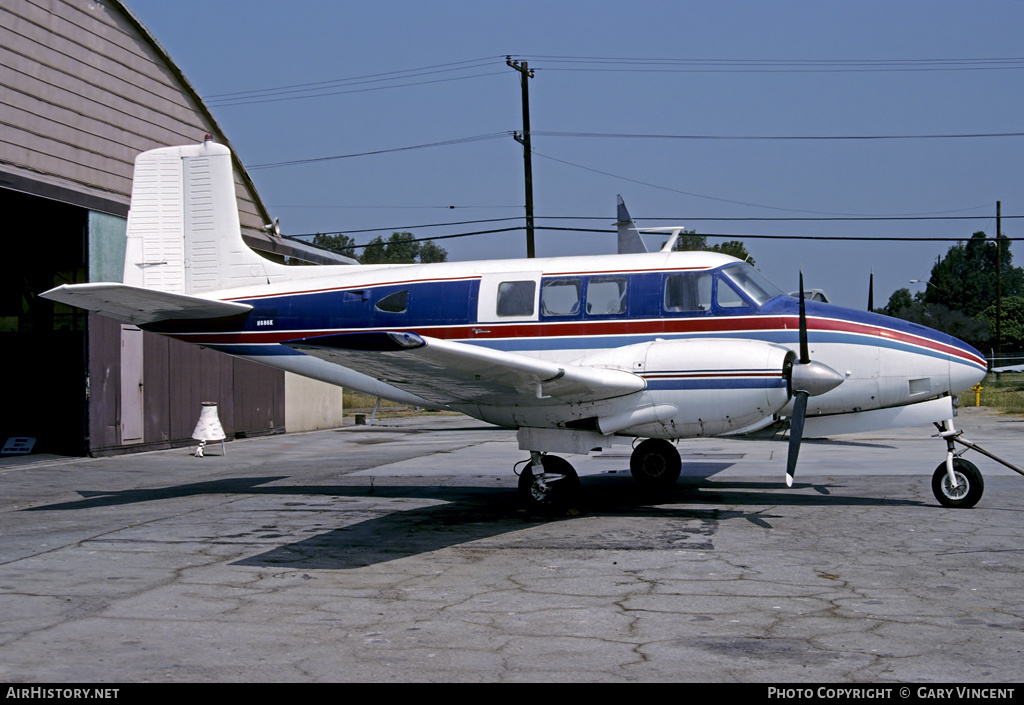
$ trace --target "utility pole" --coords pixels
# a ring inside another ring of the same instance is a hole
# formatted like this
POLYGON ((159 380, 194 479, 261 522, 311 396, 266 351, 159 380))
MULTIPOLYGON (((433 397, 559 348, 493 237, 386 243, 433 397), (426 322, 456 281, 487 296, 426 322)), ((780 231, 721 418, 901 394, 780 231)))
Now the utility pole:
POLYGON ((512 61, 511 56, 506 56, 506 64, 521 73, 523 122, 523 130, 521 134, 517 132, 513 136, 516 141, 523 145, 524 151, 525 183, 526 228, 527 236, 527 258, 535 258, 534 237, 534 214, 532 172, 532 163, 530 129, 528 79, 534 76, 533 72, 529 70, 527 62, 512 61))
POLYGON ((1001 202, 997 200, 996 209, 996 213, 997 233, 996 237, 997 251, 997 287, 996 310, 996 352, 997 358, 1001 357, 1001 256, 1002 244, 1001 240, 1002 236, 1001 231, 1001 202))

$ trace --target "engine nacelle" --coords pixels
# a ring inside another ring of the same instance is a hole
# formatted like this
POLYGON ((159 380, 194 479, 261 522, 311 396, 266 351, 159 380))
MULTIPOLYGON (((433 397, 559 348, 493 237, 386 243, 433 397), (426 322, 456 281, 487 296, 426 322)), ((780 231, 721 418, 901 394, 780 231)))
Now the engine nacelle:
POLYGON ((795 358, 794 352, 785 347, 760 341, 727 339, 656 341, 611 350, 579 360, 579 364, 628 370, 644 378, 647 383, 645 394, 650 407, 661 411, 648 419, 639 417, 640 424, 617 428, 616 432, 625 435, 670 438, 717 435, 745 428, 778 412, 789 402, 790 394, 787 378, 787 363, 795 358), (663 411, 675 406, 675 412, 669 415, 663 411))

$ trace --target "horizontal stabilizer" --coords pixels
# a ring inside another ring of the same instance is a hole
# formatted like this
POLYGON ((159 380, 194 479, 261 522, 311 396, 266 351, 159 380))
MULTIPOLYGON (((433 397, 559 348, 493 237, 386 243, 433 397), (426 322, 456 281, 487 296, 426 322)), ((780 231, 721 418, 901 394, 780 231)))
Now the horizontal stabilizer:
POLYGON ((459 403, 525 405, 561 404, 605 399, 641 391, 647 386, 643 379, 629 372, 552 362, 475 345, 432 338, 408 332, 382 332, 374 332, 321 336, 284 342, 287 346, 313 356, 369 375, 428 400, 444 404, 459 403))
POLYGON ((174 320, 191 320, 217 318, 243 314, 252 310, 252 305, 208 299, 195 296, 165 292, 117 283, 85 283, 59 286, 39 295, 45 298, 85 309, 125 323, 142 325, 174 320))

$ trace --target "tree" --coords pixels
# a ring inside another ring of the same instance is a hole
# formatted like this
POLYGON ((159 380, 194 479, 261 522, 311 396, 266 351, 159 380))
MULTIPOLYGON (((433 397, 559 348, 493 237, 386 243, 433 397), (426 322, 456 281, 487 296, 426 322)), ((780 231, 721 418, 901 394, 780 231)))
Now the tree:
POLYGON ((427 240, 420 243, 419 260, 422 263, 428 263, 443 262, 447 261, 447 253, 445 249, 439 246, 432 240, 427 240))
POLYGON ((360 248, 351 237, 340 233, 332 235, 318 234, 314 236, 313 244, 356 259, 364 264, 389 264, 442 262, 447 261, 447 251, 430 240, 416 241, 411 232, 394 232, 386 242, 382 236, 377 236, 364 247, 360 248))
MULTIPOLYGON (((1024 350, 1024 296, 1012 295, 1003 298, 1001 304, 1001 344, 1007 348, 1019 350, 1024 350)), ((988 323, 990 334, 992 338, 989 342, 994 344, 996 312, 996 306, 993 304, 984 310, 979 317, 988 323)))
POLYGON ((349 236, 339 233, 331 235, 322 234, 318 233, 313 237, 312 244, 358 260, 360 259, 354 239, 349 236))
POLYGON ((902 288, 897 290, 892 294, 886 307, 882 310, 886 315, 898 317, 899 312, 909 308, 914 304, 914 300, 908 288, 902 288))
POLYGON ((755 261, 750 255, 741 240, 733 240, 711 246, 710 250, 733 256, 754 266, 755 261))
POLYGON ((412 233, 408 232, 394 232, 386 242, 381 235, 370 241, 363 251, 361 261, 365 264, 389 264, 443 262, 447 260, 447 252, 431 240, 421 241, 416 241, 412 233))
POLYGON ((697 234, 694 230, 681 232, 674 245, 672 251, 711 251, 726 254, 748 262, 752 265, 756 263, 746 249, 744 244, 738 240, 734 240, 709 246, 707 242, 707 236, 697 234))
POLYGON ((1008 238, 1001 236, 999 240, 998 251, 984 232, 976 232, 968 241, 959 243, 950 248, 945 258, 939 258, 932 270, 930 279, 923 295, 925 303, 941 305, 973 317, 994 303, 997 297, 997 269, 1001 270, 1001 283, 1002 297, 1024 295, 1024 269, 1013 267, 1008 238), (1001 266, 997 266, 997 258, 1001 258, 1001 266))
POLYGON ((907 300, 899 291, 905 291, 909 296, 909 291, 905 289, 895 292, 889 303, 895 307, 884 310, 890 316, 928 327, 951 335, 977 348, 983 347, 989 338, 989 324, 979 317, 968 316, 961 311, 951 309, 941 304, 930 304, 917 300, 911 300, 909 305, 905 305, 907 300))

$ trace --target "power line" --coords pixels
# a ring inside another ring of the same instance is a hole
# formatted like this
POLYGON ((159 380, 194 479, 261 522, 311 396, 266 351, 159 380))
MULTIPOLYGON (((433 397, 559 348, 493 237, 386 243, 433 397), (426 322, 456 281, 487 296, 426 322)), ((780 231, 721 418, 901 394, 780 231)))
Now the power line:
MULTIPOLYGON (((993 216, 990 214, 973 216, 926 215, 918 216, 848 216, 826 217, 788 217, 666 216, 635 218, 634 221, 673 221, 686 224, 698 222, 867 222, 948 221, 990 220, 993 216)), ((311 237, 320 234, 344 234, 348 235, 381 232, 396 232, 487 223, 505 222, 519 220, 522 216, 442 222, 348 230, 328 229, 313 233, 298 234, 289 236, 294 238, 311 237)), ((611 216, 535 216, 536 220, 607 221, 611 220, 611 216)), ((1024 219, 1024 215, 1003 215, 1002 219, 1024 219)), ((557 230, 557 226, 543 226, 543 229, 557 230)), ((596 229, 592 232, 616 232, 610 230, 596 229)), ((727 237, 747 237, 739 235, 727 237)))
MULTIPOLYGON (((740 234, 712 233, 699 233, 702 237, 735 240, 758 239, 812 241, 904 242, 967 242, 973 238, 967 236, 952 237, 924 236, 862 236, 814 235, 740 234)), ((413 238, 410 242, 421 242, 431 240, 442 240, 519 231, 526 231, 526 226, 514 226, 505 228, 491 229, 429 237, 413 238)), ((537 230, 543 230, 559 232, 577 232, 597 234, 613 234, 618 231, 612 229, 535 226, 537 230)), ((1000 241, 1010 242, 1023 241, 1024 237, 1001 237, 1000 241)), ((640 235, 666 235, 663 230, 645 232, 641 228, 640 235)), ((363 244, 338 248, 345 250, 363 249, 370 244, 363 244)), ((312 236, 311 234, 283 236, 289 239, 299 239, 312 236)), ((345 234, 328 232, 319 234, 345 234)))
POLYGON ((512 134, 512 131, 499 132, 409 146, 338 155, 293 160, 271 163, 258 164, 247 167, 249 170, 268 169, 338 160, 359 157, 414 150, 433 147, 457 145, 472 142, 504 138, 512 134))
MULTIPOLYGON (((524 231, 526 226, 512 226, 514 227, 475 231, 471 232, 418 238, 414 238, 404 242, 417 242, 454 239, 458 238, 490 234, 494 234, 517 231, 524 231)), ((338 248, 345 251, 364 248, 370 246, 370 243, 359 245, 351 245, 338 248)), ((308 234, 302 235, 288 235, 282 236, 286 239, 293 239, 302 241, 305 244, 311 244, 299 239, 311 236, 308 234)), ((329 233, 315 233, 327 235, 337 234, 339 235, 344 233, 329 233)), ((371 232, 369 231, 355 231, 358 232, 371 232)))
MULTIPOLYGON (((794 73, 891 72, 1017 70, 1024 68, 1024 57, 920 59, 849 59, 845 60, 811 59, 769 60, 765 59, 584 57, 562 56, 539 56, 533 58, 553 65, 534 70, 560 71, 675 73, 711 72, 718 73, 794 73)), ((436 75, 484 68, 504 59, 500 54, 467 60, 358 76, 282 85, 266 88, 213 94, 206 97, 207 104, 213 107, 229 107, 416 86, 504 74, 496 71, 444 78, 427 78, 436 75)))
POLYGON ((361 229, 355 230, 331 230, 314 233, 307 233, 288 236, 293 238, 312 237, 322 234, 344 234, 348 235, 369 233, 376 232, 399 232, 420 229, 438 227, 450 227, 464 225, 500 222, 504 222, 516 220, 520 220, 522 216, 511 217, 488 219, 481 219, 440 223, 409 225, 394 227, 361 229))
POLYGON ((502 70, 443 78, 409 81, 413 79, 438 74, 482 68, 494 59, 478 59, 429 67, 318 82, 295 84, 241 92, 217 94, 208 97, 206 103, 212 107, 229 107, 261 103, 279 102, 352 93, 367 92, 448 82, 503 74, 502 70))
POLYGON ((385 90, 395 88, 419 86, 430 84, 450 82, 474 78, 501 75, 505 72, 495 71, 493 72, 481 73, 464 76, 416 82, 347 90, 338 90, 307 95, 271 98, 267 98, 224 101, 212 101, 208 102, 208 107, 231 107, 254 104, 278 102, 310 98, 385 90))
POLYGON ((589 138, 699 140, 709 141, 722 140, 755 141, 830 141, 913 140, 992 138, 1023 137, 1024 132, 970 133, 959 133, 908 135, 820 135, 816 136, 796 135, 697 135, 663 134, 612 133, 571 132, 567 131, 545 131, 535 130, 532 134, 543 136, 589 138))
POLYGON ((293 84, 262 89, 207 95, 208 100, 218 100, 259 97, 308 90, 318 90, 340 86, 382 81, 404 79, 421 75, 428 75, 437 73, 475 68, 482 63, 490 63, 502 57, 494 56, 456 62, 452 62, 413 69, 399 70, 361 76, 326 80, 324 81, 293 84))
POLYGON ((759 59, 695 59, 603 57, 536 56, 527 58, 561 66, 538 68, 548 71, 635 72, 658 73, 834 73, 857 72, 926 72, 949 71, 1017 70, 1024 68, 1024 57, 918 59, 852 59, 844 60, 810 59, 771 60, 759 59))
POLYGON ((616 174, 543 154, 534 150, 534 154, 543 158, 594 173, 620 180, 648 187, 698 198, 731 204, 777 211, 803 213, 819 216, 846 217, 859 217, 861 214, 850 214, 821 212, 803 209, 788 208, 759 204, 696 193, 652 183, 616 174))

